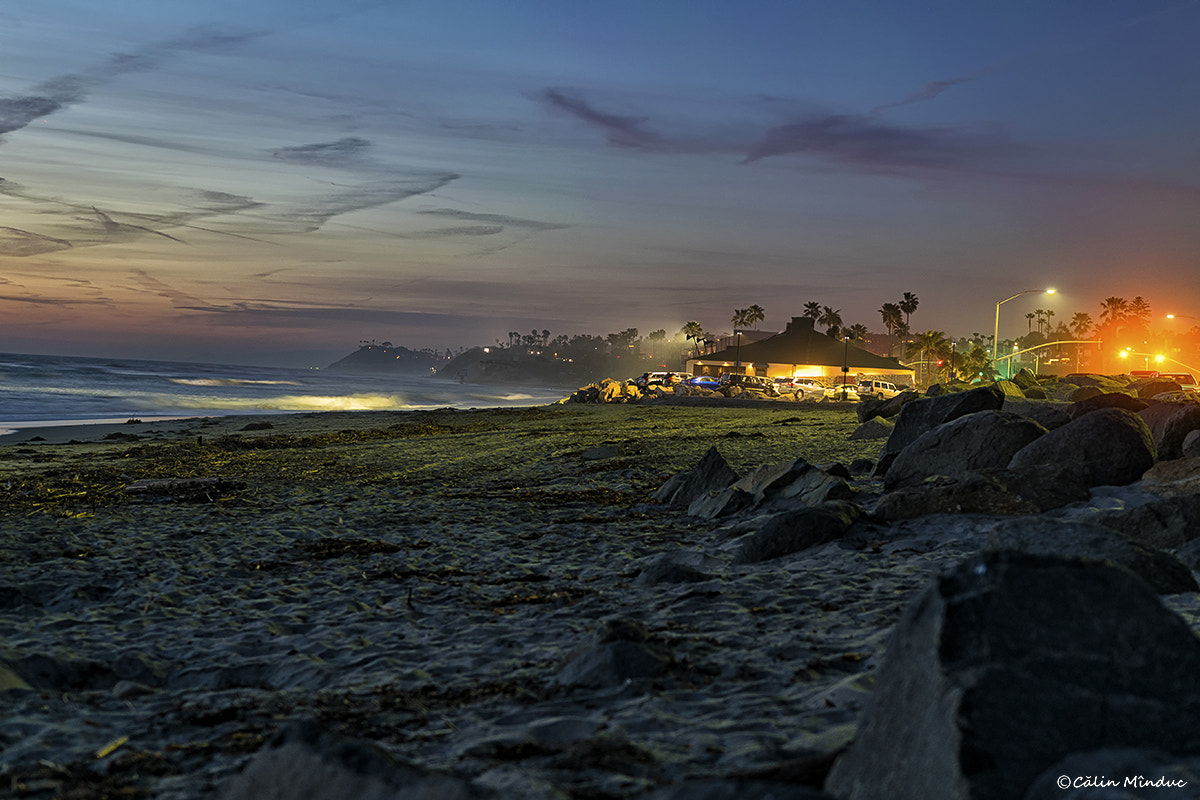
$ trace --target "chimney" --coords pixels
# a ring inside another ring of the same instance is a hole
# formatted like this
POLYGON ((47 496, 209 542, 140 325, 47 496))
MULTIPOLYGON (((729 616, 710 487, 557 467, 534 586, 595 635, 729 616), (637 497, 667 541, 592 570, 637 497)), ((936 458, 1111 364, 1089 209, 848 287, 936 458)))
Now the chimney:
POLYGON ((810 317, 792 317, 791 321, 787 326, 786 333, 791 334, 799 334, 805 332, 810 332, 814 331, 814 320, 810 317))

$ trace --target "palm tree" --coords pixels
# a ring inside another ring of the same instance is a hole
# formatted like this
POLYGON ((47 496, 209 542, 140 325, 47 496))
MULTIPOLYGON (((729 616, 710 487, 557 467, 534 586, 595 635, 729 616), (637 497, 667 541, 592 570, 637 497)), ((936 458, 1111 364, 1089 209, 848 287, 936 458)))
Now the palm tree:
POLYGON ((748 323, 754 325, 754 329, 757 330, 758 322, 759 322, 765 319, 765 310, 760 306, 755 304, 745 309, 748 323))
POLYGON ((1117 324, 1125 319, 1129 312, 1129 304, 1124 298, 1112 296, 1102 301, 1102 311, 1100 317, 1102 325, 1110 325, 1117 324))
POLYGON ((1139 295, 1134 297, 1128 304, 1127 312, 1128 316, 1137 320, 1143 324, 1147 324, 1150 320, 1152 314, 1149 302, 1139 295))
POLYGON ((966 355, 962 371, 985 381, 994 380, 997 373, 992 362, 990 350, 976 343, 966 355))
POLYGON ((823 306, 821 316, 816 322, 827 327, 827 333, 830 337, 837 338, 843 323, 840 314, 840 309, 834 309, 829 306, 823 306))
POLYGON ((1032 323, 1035 317, 1035 312, 1030 312, 1025 315, 1028 322, 1027 329, 1028 333, 1032 331, 1032 323))
POLYGON ((680 333, 684 335, 687 340, 694 340, 696 344, 694 354, 698 356, 700 348, 700 343, 704 336, 703 326, 697 321, 688 321, 681 329, 680 333))
POLYGON ((1046 312, 1042 309, 1039 308, 1034 311, 1039 329, 1039 333, 1041 333, 1043 326, 1043 318, 1046 312))
POLYGON ((903 323, 901 316, 902 312, 898 304, 892 303, 884 303, 879 310, 884 324, 888 332, 889 339, 888 344, 888 356, 891 357, 893 351, 892 344, 892 337, 894 333, 903 323))
POLYGON ((1078 339, 1085 339, 1093 324, 1092 318, 1085 312, 1076 312, 1073 316, 1070 324, 1070 328, 1074 336, 1078 339))
POLYGON ((848 337, 855 340, 864 341, 869 333, 867 326, 861 323, 857 323, 845 329, 845 332, 848 337))
POLYGON ((905 292, 902 299, 898 305, 905 315, 905 323, 911 327, 911 314, 915 311, 919 304, 919 298, 914 294, 910 292, 905 292))
POLYGON ((813 319, 815 323, 820 319, 822 312, 820 303, 816 301, 810 301, 805 304, 803 316, 813 319))
POLYGON ((928 362, 922 366, 926 367, 925 374, 929 375, 928 363, 942 360, 948 351, 948 344, 943 331, 928 330, 916 335, 915 340, 919 360, 928 362))

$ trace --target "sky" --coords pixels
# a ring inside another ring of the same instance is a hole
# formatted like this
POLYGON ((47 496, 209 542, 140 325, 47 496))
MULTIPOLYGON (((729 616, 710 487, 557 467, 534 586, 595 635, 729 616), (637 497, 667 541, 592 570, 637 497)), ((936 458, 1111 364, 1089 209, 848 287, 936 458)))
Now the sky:
POLYGON ((675 332, 691 319, 724 333, 735 309, 757 304, 767 312, 760 328, 779 331, 812 300, 839 310, 845 322, 883 331, 879 307, 910 292, 920 298, 912 329, 991 334, 998 300, 1051 285, 1056 295, 1027 294, 1001 305, 1001 336, 1023 334, 1028 311, 1051 308, 1060 322, 1083 310, 1098 319, 1103 298, 1144 296, 1155 312, 1200 316, 1200 0, 990 0, 923 2, 888 0, 556 0, 129 0, 101 5, 90 0, 0 1, 0 351, 321 367, 369 340, 437 350, 507 341, 508 331, 605 334, 630 328, 675 332))

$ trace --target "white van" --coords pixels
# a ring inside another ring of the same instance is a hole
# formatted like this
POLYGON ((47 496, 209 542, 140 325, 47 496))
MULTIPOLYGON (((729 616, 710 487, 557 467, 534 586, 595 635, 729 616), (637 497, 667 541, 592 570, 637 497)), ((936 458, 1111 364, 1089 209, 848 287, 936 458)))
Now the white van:
POLYGON ((859 382, 857 390, 860 397, 867 398, 888 399, 897 396, 901 390, 897 388, 894 384, 878 380, 864 380, 859 382))

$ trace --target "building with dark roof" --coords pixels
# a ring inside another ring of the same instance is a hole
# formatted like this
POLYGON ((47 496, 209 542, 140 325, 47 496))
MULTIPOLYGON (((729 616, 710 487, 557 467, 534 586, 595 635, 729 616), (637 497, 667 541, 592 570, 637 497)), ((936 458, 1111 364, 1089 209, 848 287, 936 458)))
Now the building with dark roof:
POLYGON ((688 360, 687 368, 690 373, 716 375, 724 373, 738 373, 770 378, 789 376, 831 379, 839 383, 845 371, 851 382, 856 382, 860 376, 887 376, 899 383, 910 383, 914 369, 900 364, 898 359, 874 354, 840 338, 834 338, 815 331, 813 318, 794 316, 785 331, 759 341, 747 342, 688 360))

